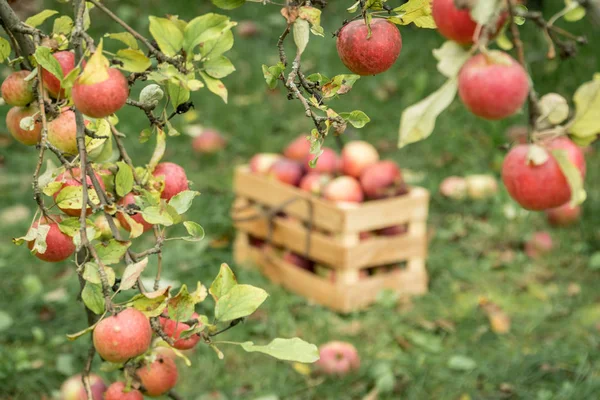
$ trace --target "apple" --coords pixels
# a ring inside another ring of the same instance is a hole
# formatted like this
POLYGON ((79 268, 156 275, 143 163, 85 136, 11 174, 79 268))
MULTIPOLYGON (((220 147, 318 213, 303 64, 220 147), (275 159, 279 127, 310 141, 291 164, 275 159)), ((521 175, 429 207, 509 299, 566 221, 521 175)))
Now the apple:
POLYGON ((37 121, 36 117, 38 113, 38 109, 31 107, 12 107, 8 112, 6 116, 6 124, 9 131, 14 138, 21 143, 29 146, 38 144, 41 137, 42 125, 40 121, 37 121), (34 123, 33 130, 26 130, 21 128, 20 123, 22 119, 28 117, 34 117, 34 123))
POLYGON ((561 136, 542 142, 542 145, 546 147, 549 151, 558 150, 565 150, 569 159, 581 172, 583 178, 585 178, 586 172, 586 162, 584 153, 584 149, 578 146, 566 136, 561 136))
POLYGON ((77 140, 76 136, 77 134, 77 130, 75 113, 67 108, 56 118, 48 123, 48 141, 66 155, 73 156, 78 154, 77 140))
MULTIPOLYGON (((174 339, 174 345, 173 347, 179 350, 187 350, 193 348, 197 344, 201 337, 197 334, 181 339, 179 338, 182 332, 190 329, 190 325, 170 319, 165 315, 160 317, 160 323, 166 335, 174 339)), ((197 313, 193 313, 191 319, 198 319, 199 315, 197 313)), ((201 326, 203 322, 199 322, 199 326, 201 326)))
POLYGON ((274 162, 270 168, 267 174, 270 177, 274 178, 279 181, 290 185, 297 186, 299 183, 304 173, 302 165, 296 161, 291 160, 283 158, 274 162))
POLYGON ((457 200, 463 200, 467 195, 467 182, 465 178, 457 176, 451 176, 444 179, 440 185, 439 190, 441 194, 445 197, 457 200))
POLYGON ((341 154, 342 164, 342 170, 344 174, 352 177, 359 178, 362 173, 367 167, 376 163, 379 161, 379 154, 375 147, 369 143, 364 141, 351 141, 344 146, 341 154))
POLYGON ((360 359, 356 348, 350 343, 339 341, 332 341, 320 346, 319 351, 320 358, 316 363, 317 367, 324 373, 328 375, 333 375, 342 376, 354 371, 357 371, 360 367, 360 359))
POLYGON ((479 200, 489 198, 495 196, 498 190, 498 185, 495 177, 488 175, 471 175, 466 177, 467 193, 470 198, 475 200, 479 200))
POLYGON ((314 267, 314 262, 304 257, 290 251, 287 251, 283 256, 284 261, 308 271, 312 271, 314 267))
POLYGON ((373 18, 370 23, 371 36, 363 18, 359 20, 353 21, 343 26, 338 35, 337 40, 337 49, 339 57, 346 67, 354 73, 362 76, 369 75, 375 75, 387 71, 396 61, 402 49, 402 38, 399 30, 394 24, 385 19, 379 18, 373 18))
POLYGON ((371 199, 378 199, 406 194, 408 191, 406 184, 404 182, 400 168, 392 161, 379 161, 365 169, 361 175, 360 182, 363 190, 366 196, 371 199))
POLYGON ((377 234, 383 236, 395 236, 402 235, 408 233, 408 226, 405 224, 401 225, 398 225, 384 228, 376 231, 377 234))
POLYGON ((32 72, 25 70, 14 72, 5 79, 1 86, 2 96, 7 105, 24 107, 35 100, 33 85, 33 81, 24 81, 32 72))
POLYGON ((93 343, 95 348, 98 353, 104 360, 115 363, 123 363, 146 352, 150 347, 152 336, 152 330, 148 318, 141 312, 133 308, 127 308, 119 313, 104 319, 97 324, 93 331, 93 343))
POLYGON ((307 138, 308 135, 301 135, 292 141, 285 149, 283 153, 285 157, 300 162, 304 162, 310 153, 310 143, 307 138))
POLYGON ((218 131, 210 129, 202 131, 202 133, 194 138, 192 142, 192 146, 193 150, 197 153, 204 153, 209 154, 216 153, 220 151, 226 147, 227 141, 218 131))
POLYGON ((534 259, 538 258, 551 251, 553 247, 553 242, 552 238, 548 232, 542 232, 535 232, 531 237, 525 244, 525 252, 530 258, 534 259))
POLYGON ((316 196, 321 196, 325 187, 332 179, 330 175, 322 173, 312 172, 302 178, 299 184, 300 189, 307 192, 311 193, 316 196))
POLYGON ((162 199, 169 200, 180 192, 187 190, 189 187, 187 177, 184 169, 180 166, 174 163, 168 162, 162 162, 156 166, 153 172, 153 177, 163 177, 164 181, 164 188, 161 194, 162 199))
POLYGON ((125 392, 126 384, 123 382, 115 382, 109 386, 105 394, 104 400, 143 400, 143 396, 140 391, 132 388, 129 392, 125 392))
POLYGON ((551 226, 557 226, 562 227, 571 225, 579 221, 582 211, 580 206, 572 206, 569 202, 559 207, 545 210, 546 217, 551 226))
POLYGON ((530 89, 529 76, 523 67, 507 53, 495 50, 491 50, 486 53, 477 54, 469 59, 462 67, 459 73, 458 89, 460 98, 466 107, 474 114, 487 120, 499 120, 513 115, 522 107, 526 100, 530 89))
POLYGON ((273 153, 260 153, 253 156, 250 161, 249 164, 251 172, 258 174, 263 175, 267 174, 272 165, 278 160, 283 158, 281 155, 273 153))
MULTIPOLYGON (((473 43, 475 31, 477 27, 477 23, 473 21, 470 15, 470 10, 466 9, 458 9, 455 4, 455 0, 432 0, 432 16, 441 35, 460 44, 469 44, 473 43)), ((497 31, 498 33, 506 20, 508 15, 505 11, 501 16, 497 24, 497 31)))
POLYGON ((359 232, 359 241, 364 241, 369 239, 373 237, 375 235, 371 232, 367 231, 362 231, 364 232, 359 232))
MULTIPOLYGON (((65 91, 61 87, 61 83, 59 79, 43 68, 42 73, 42 79, 44 86, 52 97, 57 98, 65 98, 65 91)), ((65 77, 75 68, 75 54, 69 51, 61 51, 53 54, 53 56, 58 62, 65 77)))
POLYGON ((312 172, 317 172, 335 175, 339 170, 341 162, 340 159, 334 150, 326 147, 322 148, 323 152, 319 157, 314 168, 309 165, 310 161, 314 160, 315 156, 314 154, 308 154, 304 161, 305 167, 307 171, 312 172))
MULTIPOLYGON (((60 400, 86 400, 88 399, 82 379, 82 375, 78 374, 70 377, 61 385, 60 394, 60 400)), ((93 400, 111 400, 105 396, 106 386, 101 377, 95 374, 90 374, 89 377, 93 400)))
POLYGON ((262 248, 266 245, 266 241, 264 240, 251 235, 249 237, 249 242, 250 246, 258 248, 262 248))
POLYGON ((104 81, 92 84, 83 84, 77 79, 74 84, 72 90, 72 97, 74 105, 84 114, 90 117, 97 118, 104 118, 114 113, 123 107, 126 103, 127 98, 129 94, 129 88, 128 81, 118 69, 114 68, 108 68, 108 78, 104 81))
MULTIPOLYGON (((36 228, 40 225, 49 225, 49 230, 46 237, 46 249, 44 253, 36 252, 35 256, 41 260, 49 262, 58 262, 63 261, 70 257, 75 251, 75 247, 72 238, 62 232, 57 224, 61 219, 57 216, 50 217, 57 222, 50 222, 44 217, 32 224, 32 228, 36 228)), ((34 249, 35 239, 27 243, 30 250, 34 249)))
MULTIPOLYGON (((132 193, 128 193, 126 196, 119 200, 118 204, 124 208, 128 211, 128 215, 136 222, 142 225, 144 233, 145 232, 152 229, 153 225, 147 222, 143 217, 142 213, 135 211, 139 211, 139 207, 135 203, 135 197, 132 193)), ((131 231, 131 228, 125 217, 121 211, 116 214, 118 220, 125 230, 131 231)))
POLYGON ((243 38, 249 38, 257 36, 260 32, 258 25, 254 21, 250 20, 244 20, 239 22, 236 29, 239 36, 243 38))
MULTIPOLYGON (((337 272, 335 269, 318 264, 314 268, 315 274, 327 280, 332 283, 335 283, 337 279, 337 272)), ((363 279, 368 278, 368 271, 364 269, 358 270, 359 279, 363 279)))
POLYGON ((341 176, 334 179, 326 185, 323 192, 325 199, 336 202, 346 202, 359 203, 364 200, 364 195, 359 182, 355 178, 347 176, 341 176))
POLYGON ((145 394, 152 397, 160 396, 170 390, 176 385, 178 377, 178 371, 174 360, 169 357, 158 354, 152 363, 141 366, 137 371, 137 375, 139 378, 146 391, 145 394))
MULTIPOLYGON (((54 200, 56 201, 62 190, 67 187, 81 187, 80 175, 81 171, 79 167, 75 167, 62 173, 56 177, 55 182, 62 182, 62 186, 53 196, 54 200)), ((81 213, 81 208, 60 208, 61 211, 70 216, 80 217, 81 213)), ((105 186, 101 177, 98 173, 94 172, 96 178, 100 186, 104 191, 105 186)), ((91 188, 94 194, 96 193, 93 187, 91 178, 86 175, 87 188, 91 188)), ((86 214, 90 215, 92 211, 91 207, 86 207, 86 214)))
MULTIPOLYGON (((111 230, 106 217, 104 214, 99 214, 93 221, 95 228, 100 234, 99 240, 108 240, 114 237, 111 230)), ((121 225, 118 219, 112 218, 114 225, 119 229, 121 225)))

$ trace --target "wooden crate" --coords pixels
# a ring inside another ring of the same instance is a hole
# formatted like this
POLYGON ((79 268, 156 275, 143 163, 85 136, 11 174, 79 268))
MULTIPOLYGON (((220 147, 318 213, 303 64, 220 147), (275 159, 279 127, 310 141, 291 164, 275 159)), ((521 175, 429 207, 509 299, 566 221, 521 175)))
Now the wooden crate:
POLYGON ((234 190, 237 197, 232 210, 232 217, 238 233, 234 250, 235 261, 239 264, 252 263, 260 268, 270 279, 291 291, 337 311, 348 312, 367 307, 375 301, 379 292, 384 289, 391 289, 403 294, 415 295, 426 293, 428 280, 425 264, 427 252, 426 221, 428 213, 429 194, 424 188, 412 187, 407 195, 359 204, 338 204, 315 197, 297 188, 250 172, 246 165, 236 169, 234 180, 234 190), (285 262, 273 247, 259 248, 250 245, 249 236, 265 240, 270 237, 271 244, 304 256, 335 271, 335 282, 285 262), (408 233, 396 236, 375 236, 362 241, 359 237, 360 233, 404 224, 408 225, 408 233), (361 278, 361 271, 379 266, 404 263, 405 268, 361 278), (286 216, 256 217, 274 209, 285 212, 286 216))

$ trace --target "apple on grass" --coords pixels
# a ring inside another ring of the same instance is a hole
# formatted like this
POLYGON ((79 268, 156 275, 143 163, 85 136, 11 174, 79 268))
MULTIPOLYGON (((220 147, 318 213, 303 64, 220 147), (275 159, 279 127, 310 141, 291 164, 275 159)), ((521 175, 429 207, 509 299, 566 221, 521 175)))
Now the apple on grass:
POLYGON ((470 175, 466 177, 467 193, 470 198, 476 200, 480 200, 488 198, 495 196, 498 190, 498 185, 495 177, 488 175, 470 175))
POLYGON ((267 175, 283 183, 295 186, 297 186, 302 178, 304 171, 302 166, 299 162, 284 158, 281 158, 274 162, 268 171, 267 175))
POLYGON ((545 254, 550 252, 553 248, 553 241, 551 235, 547 232, 540 231, 542 232, 535 232, 525 244, 525 252, 530 258, 534 259, 542 257, 545 254))
POLYGON ((157 397, 162 395, 170 390, 176 385, 178 377, 178 373, 175 361, 171 358, 158 354, 153 362, 141 366, 136 373, 146 391, 145 394, 152 397, 157 397))
POLYGON ((132 308, 128 308, 118 313, 100 321, 93 331, 93 343, 95 348, 98 353, 104 360, 115 363, 123 363, 131 358, 136 357, 146 352, 150 347, 152 336, 152 330, 149 320, 144 314, 137 310, 132 308))
POLYGON ((292 141, 285 149, 283 153, 286 158, 300 162, 304 162, 310 153, 310 144, 307 138, 308 135, 301 135, 292 141))
MULTIPOLYGON (((77 374, 69 378, 61 385, 60 392, 60 400, 88 400, 81 374, 77 374)), ((106 390, 106 386, 100 376, 92 373, 89 377, 93 400, 111 400, 107 395, 106 390)), ((133 398, 129 399, 123 399, 126 400, 137 400, 133 398)))
POLYGON ((168 162, 162 162, 157 165, 153 172, 153 177, 162 177, 164 180, 164 188, 160 195, 162 199, 169 200, 174 196, 183 191, 188 190, 189 187, 187 177, 184 169, 180 166, 174 163, 168 162))
POLYGON ((379 160, 379 154, 375 147, 369 143, 364 141, 351 141, 344 146, 341 154, 342 164, 342 172, 346 175, 359 179, 363 171, 368 167, 378 162, 379 160))
POLYGON ((109 386, 104 396, 104 400, 143 400, 143 394, 138 390, 132 388, 130 391, 126 392, 126 384, 123 382, 115 382, 109 386))
POLYGON ((193 150, 197 153, 204 154, 211 154, 216 153, 220 151, 226 147, 227 141, 218 131, 211 129, 205 129, 197 136, 192 140, 192 146, 193 150))
POLYGON ((107 68, 108 77, 105 81, 90 84, 82 83, 79 77, 75 82, 72 89, 72 97, 74 105, 84 114, 90 117, 97 118, 104 118, 116 112, 124 106, 129 94, 129 86, 126 78, 117 68, 107 68))
POLYGON ((320 358, 316 363, 317 367, 325 374, 330 375, 343 376, 349 373, 356 371, 360 368, 360 358, 357 350, 352 344, 340 341, 332 341, 320 346, 319 351, 320 358))
POLYGON ((546 210, 545 211, 546 216, 548 221, 550 225, 559 227, 563 227, 571 225, 579 221, 582 211, 580 206, 572 206, 570 202, 558 207, 546 210))
MULTIPOLYGON (((32 228, 36 228, 40 225, 49 225, 49 230, 46 236, 46 250, 42 253, 36 251, 35 256, 41 260, 49 262, 58 262, 63 261, 70 257, 75 251, 75 246, 71 237, 62 232, 57 224, 62 220, 59 216, 51 216, 50 218, 55 221, 48 220, 44 217, 37 221, 32 226, 32 228)), ((29 241, 28 243, 29 250, 33 250, 36 240, 29 241)))
MULTIPOLYGON (((441 35, 448 39, 456 42, 460 44, 469 44, 473 43, 475 32, 478 24, 471 18, 469 9, 458 9, 455 4, 454 0, 433 0, 431 6, 432 15, 438 30, 441 35)), ((503 12, 498 20, 496 33, 499 32, 507 18, 507 13, 503 12)))
POLYGON ((367 198, 374 199, 378 199, 397 196, 408 193, 408 189, 404 181, 399 167, 392 161, 380 161, 366 168, 361 175, 360 179, 360 183, 367 198))
POLYGON ((6 125, 8 130, 15 139, 21 143, 30 146, 36 145, 40 141, 42 128, 41 122, 37 120, 38 110, 33 107, 19 107, 15 106, 9 110, 6 116, 6 125), (21 120, 29 117, 33 118, 33 130, 22 129, 21 125, 21 120))
POLYGON ((28 105, 35 100, 33 82, 33 80, 27 81, 24 80, 31 74, 31 71, 23 70, 14 72, 5 79, 1 86, 2 97, 7 104, 13 106, 18 106, 23 107, 28 105))
POLYGON ((467 182, 465 178, 457 176, 451 176, 444 179, 439 186, 439 190, 442 196, 456 200, 461 200, 467 197, 467 182))
POLYGON ((361 203, 364 199, 363 191, 359 182, 355 178, 347 176, 341 176, 334 179, 325 186, 324 191, 324 198, 331 201, 346 203, 361 203))

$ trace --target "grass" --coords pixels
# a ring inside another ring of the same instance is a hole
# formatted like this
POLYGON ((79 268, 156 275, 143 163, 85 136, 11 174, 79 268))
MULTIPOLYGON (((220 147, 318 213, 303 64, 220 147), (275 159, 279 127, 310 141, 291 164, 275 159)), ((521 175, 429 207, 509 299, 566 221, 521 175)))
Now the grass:
MULTIPOLYGON (((509 220, 504 212, 512 204, 504 190, 492 200, 480 202, 449 202, 435 193, 440 181, 450 174, 497 173, 504 154, 505 128, 526 119, 523 114, 495 124, 474 118, 458 101, 439 119, 434 137, 401 150, 395 149, 400 111, 431 92, 443 82, 430 51, 443 42, 436 32, 403 28, 404 49, 394 69, 378 77, 361 79, 353 91, 338 102, 337 111, 363 109, 373 120, 365 129, 348 131, 348 137, 365 139, 377 145, 385 157, 397 160, 403 168, 422 174, 418 184, 432 190, 429 251, 430 294, 407 302, 383 296, 381 302, 366 311, 341 317, 271 284, 258 273, 233 264, 230 245, 220 249, 215 242, 232 241, 234 233, 229 216, 232 168, 257 152, 278 151, 294 137, 312 128, 297 102, 285 102, 285 93, 267 93, 259 66, 276 62, 275 42, 283 22, 276 8, 250 4, 230 13, 235 20, 256 19, 263 33, 254 39, 238 39, 230 55, 238 71, 225 81, 230 91, 230 104, 226 106, 216 97, 204 91, 195 96, 196 122, 227 132, 230 142, 226 151, 213 157, 192 154, 189 136, 170 137, 165 159, 185 165, 194 188, 202 192, 188 217, 203 224, 209 236, 202 244, 170 242, 165 250, 166 279, 191 284, 198 280, 209 283, 222 261, 232 264, 241 281, 265 288, 271 296, 260 311, 241 326, 223 335, 224 340, 267 342, 272 338, 299 336, 318 345, 332 339, 354 342, 363 360, 359 373, 339 380, 306 375, 292 365, 232 348, 222 348, 227 357, 221 362, 210 349, 201 346, 191 358, 194 366, 182 369, 178 390, 187 399, 352 399, 365 397, 376 384, 387 389, 380 399, 595 399, 600 397, 600 307, 598 266, 588 261, 600 249, 597 225, 600 212, 600 159, 596 153, 588 155, 588 194, 582 222, 568 229, 549 229, 542 214, 524 212, 509 220), (553 254, 533 262, 521 251, 522 242, 535 230, 550 230, 557 246, 553 254), (478 303, 482 297, 499 305, 513 322, 509 334, 494 334, 478 303), (513 255, 509 261, 499 261, 502 253, 513 255)), ((1 309, 13 319, 0 335, 0 398, 32 399, 55 394, 64 378, 82 368, 88 342, 85 337, 71 344, 64 336, 85 327, 83 307, 74 301, 78 285, 72 263, 43 264, 9 241, 25 232, 31 216, 11 222, 4 212, 0 227, 1 309)), ((541 94, 553 91, 568 96, 599 69, 600 54, 597 44, 589 44, 574 61, 545 61, 543 41, 531 30, 524 32, 535 83, 541 94)), ((29 180, 36 160, 33 150, 2 139, 0 178, 0 205, 3 211, 18 204, 34 210, 29 180)), ((146 15, 178 14, 185 19, 214 9, 205 2, 144 2, 144 8, 131 1, 121 1, 117 7, 118 14, 146 33, 146 15)), ((331 75, 346 71, 337 58, 333 38, 312 39, 304 66, 331 75)), ((145 163, 151 151, 150 144, 139 144, 137 138, 146 121, 139 109, 120 112, 121 125, 137 164, 145 163)), ((323 21, 327 33, 335 30, 345 17, 343 5, 333 1, 323 21)), ((93 35, 120 29, 95 13, 93 35)), ((586 22, 573 25, 573 31, 586 32, 593 43, 598 34, 586 22)), ((546 5, 550 10, 561 6, 555 2, 546 5)), ((182 131, 184 117, 177 120, 182 131)))

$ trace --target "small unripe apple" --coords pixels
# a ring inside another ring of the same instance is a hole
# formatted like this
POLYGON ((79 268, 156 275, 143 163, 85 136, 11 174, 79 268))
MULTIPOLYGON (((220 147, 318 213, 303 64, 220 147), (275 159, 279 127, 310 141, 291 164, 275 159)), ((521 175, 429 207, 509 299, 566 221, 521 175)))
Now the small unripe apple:
POLYGON ((375 147, 369 143, 364 141, 351 141, 346 144, 343 149, 341 154, 342 162, 342 170, 344 174, 357 178, 360 178, 361 174, 367 167, 376 163, 379 161, 379 154, 375 147))
POLYGON ((125 362, 131 358, 136 357, 146 352, 150 347, 152 336, 152 330, 148 318, 141 312, 133 308, 128 308, 115 315, 104 319, 98 323, 93 332, 93 343, 99 355, 105 360, 110 362, 119 363, 125 362))
POLYGON ((56 118, 48 123, 48 141, 62 152, 67 155, 73 156, 78 154, 77 140, 76 136, 77 134, 77 130, 75 113, 70 110, 65 110, 56 118))
MULTIPOLYGON (((95 228, 100 234, 99 240, 108 240, 114 237, 113 235, 105 215, 104 214, 100 214, 93 220, 95 228)), ((113 218, 113 222, 118 229, 122 226, 118 220, 118 219, 113 218)))
POLYGON ((302 178, 304 170, 301 164, 295 161, 283 158, 273 163, 267 174, 270 177, 274 178, 279 181, 286 184, 297 186, 302 178))
POLYGON ((378 199, 390 197, 394 197, 399 195, 406 194, 408 190, 402 176, 400 168, 392 161, 380 161, 366 168, 363 172, 360 178, 360 183, 367 198, 374 199, 378 199))
POLYGON ((24 81, 29 76, 31 72, 26 70, 14 72, 5 79, 1 86, 2 97, 8 105, 21 107, 26 106, 31 103, 34 99, 33 81, 24 81))
POLYGON ((530 258, 534 259, 538 258, 551 251, 553 247, 553 242, 552 238, 548 232, 535 232, 531 237, 525 244, 525 252, 530 258))
POLYGON ((355 178, 347 176, 340 176, 328 183, 324 189, 324 198, 331 201, 338 202, 344 202, 359 203, 364 200, 364 194, 360 184, 355 178))
POLYGON ((316 196, 320 197, 322 194, 325 187, 332 179, 331 175, 316 172, 312 172, 304 176, 301 180, 299 186, 301 190, 311 193, 316 196))
MULTIPOLYGON (((143 217, 142 213, 134 211, 139 211, 139 207, 135 203, 135 197, 132 193, 128 193, 126 196, 119 200, 118 204, 123 207, 128 211, 129 211, 128 215, 137 223, 142 225, 144 233, 145 232, 152 229, 153 225, 147 222, 143 217)), ((118 220, 125 230, 131 231, 131 228, 125 217, 123 216, 123 212, 119 212, 116 214, 118 220)))
MULTIPOLYGON (((43 68, 42 73, 42 79, 44 86, 52 97, 57 98, 65 98, 65 91, 61 87, 61 83, 59 79, 43 68)), ((75 67, 75 54, 69 51, 61 51, 53 54, 53 56, 58 62, 63 72, 63 76, 67 76, 75 67)))
POLYGON ((457 176, 451 176, 444 179, 440 185, 439 190, 442 195, 449 198, 457 200, 461 200, 467 197, 467 183, 465 178, 457 176))
POLYGON ((469 59, 462 67, 459 73, 459 96, 466 107, 475 115, 490 120, 498 120, 511 116, 521 109, 528 96, 530 84, 528 75, 524 68, 508 54, 494 49, 485 53, 477 54, 469 59))
POLYGON ((124 382, 115 382, 109 386, 105 394, 104 400, 143 400, 143 396, 140 391, 132 388, 129 392, 125 392, 126 386, 124 382))
POLYGON ((8 112, 6 116, 6 124, 9 131, 16 140, 26 145, 32 146, 37 144, 41 137, 42 123, 36 120, 36 114, 38 114, 38 109, 31 107, 12 107, 8 112), (34 118, 34 126, 33 130, 22 129, 20 125, 21 120, 27 117, 31 117, 34 118))
MULTIPOLYGON (((458 9, 455 4, 455 0, 432 0, 432 16, 441 35, 450 40, 463 44, 468 44, 473 43, 474 35, 478 24, 471 18, 469 9, 458 9)), ((497 24, 497 32, 499 32, 507 17, 507 13, 505 11, 501 16, 497 24)))
POLYGON ((183 191, 188 190, 189 186, 185 170, 180 166, 174 163, 168 162, 162 162, 157 165, 153 172, 153 177, 164 177, 164 188, 161 194, 161 198, 169 200, 174 196, 183 191))
POLYGON ((171 358, 160 355, 156 355, 156 360, 150 364, 141 366, 137 371, 137 375, 145 389, 148 396, 155 397, 159 396, 169 391, 176 385, 178 377, 178 371, 175 363, 171 358))
POLYGON ((341 165, 341 161, 339 157, 334 150, 324 147, 323 152, 319 157, 314 168, 310 167, 309 162, 315 159, 315 154, 309 154, 305 159, 305 167, 308 172, 317 172, 329 174, 334 176, 339 170, 341 165))
POLYGON ((405 223, 404 225, 398 225, 384 228, 376 231, 377 234, 383 236, 396 236, 406 234, 408 231, 408 227, 405 223))
POLYGON ((314 262, 310 260, 291 251, 287 251, 284 255, 283 258, 285 261, 300 268, 308 271, 312 271, 314 267, 314 262))
POLYGON ((75 82, 72 89, 72 98, 75 106, 84 114, 90 117, 97 118, 104 118, 114 113, 120 109, 125 105, 129 92, 129 86, 127 80, 121 72, 115 68, 108 68, 108 78, 104 81, 92 84, 81 84, 78 78, 75 82))
POLYGON ((281 155, 273 153, 260 153, 253 156, 250 161, 249 164, 251 172, 258 174, 263 175, 267 174, 272 165, 279 159, 283 158, 281 155))
MULTIPOLYGON (((67 187, 81 187, 80 175, 81 171, 79 167, 75 167, 62 173, 56 177, 55 182, 62 182, 63 184, 61 187, 53 196, 56 201, 61 191, 67 187)), ((61 211, 70 216, 80 217, 81 213, 81 208, 60 208, 61 211)), ((98 173, 94 172, 96 179, 103 190, 105 189, 104 183, 101 177, 98 173)), ((90 177, 86 175, 87 188, 92 188, 93 192, 96 193, 90 177)), ((89 205, 86 209, 86 214, 89 215, 93 211, 89 205)))
POLYGON ((471 175, 466 177, 467 191, 468 195, 471 199, 478 200, 489 198, 495 196, 498 190, 498 185, 495 177, 488 175, 471 175))
POLYGON ((548 222, 553 226, 557 226, 562 227, 571 225, 579 221, 582 211, 580 206, 573 206, 569 203, 567 203, 562 206, 555 208, 549 209, 545 211, 547 218, 548 222))
POLYGON ((304 162, 310 153, 310 144, 307 139, 307 135, 301 135, 292 141, 286 148, 283 153, 285 157, 300 162, 304 162))
POLYGON ((210 129, 202 131, 202 133, 194 138, 192 142, 192 147, 196 153, 201 153, 212 154, 220 151, 226 147, 227 141, 218 131, 210 129))
MULTIPOLYGON (((160 316, 160 323, 166 335, 174 339, 174 348, 181 350, 187 350, 193 348, 197 344, 201 337, 197 334, 181 339, 179 338, 182 332, 190 329, 190 325, 170 319, 166 316, 160 316)), ((198 319, 199 317, 198 313, 193 313, 191 319, 198 319)), ((202 322, 199 322, 198 326, 202 326, 202 322)))
POLYGON ((354 371, 357 371, 360 367, 360 359, 356 348, 350 343, 338 341, 334 341, 324 344, 319 348, 320 358, 316 363, 319 369, 324 373, 328 375, 333 375, 342 376, 354 371))
MULTIPOLYGON (((56 216, 51 216, 56 222, 49 221, 43 218, 33 224, 31 228, 37 228, 39 224, 45 225, 49 225, 50 228, 46 237, 46 250, 44 253, 36 252, 35 256, 41 260, 49 262, 58 262, 63 261, 70 257, 75 251, 75 247, 72 238, 62 232, 59 227, 57 222, 60 222, 60 217, 56 216)), ((28 246, 30 250, 34 248, 35 240, 28 242, 28 246)))
POLYGON ((369 30, 363 18, 346 24, 340 31, 337 38, 337 48, 338 54, 341 60, 348 69, 358 75, 375 75, 387 71, 396 61, 402 49, 402 38, 399 30, 394 24, 385 19, 377 18, 373 18, 370 23, 371 33, 369 37, 369 30))
MULTIPOLYGON (((78 374, 70 377, 61 385, 60 394, 60 400, 87 400, 88 398, 82 380, 82 375, 78 374)), ((95 374, 90 374, 89 377, 93 400, 111 400, 105 395, 106 387, 101 377, 95 374)))

